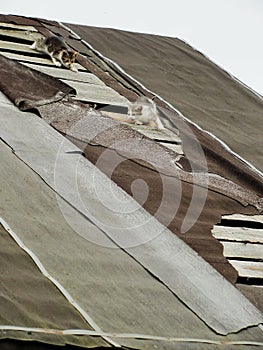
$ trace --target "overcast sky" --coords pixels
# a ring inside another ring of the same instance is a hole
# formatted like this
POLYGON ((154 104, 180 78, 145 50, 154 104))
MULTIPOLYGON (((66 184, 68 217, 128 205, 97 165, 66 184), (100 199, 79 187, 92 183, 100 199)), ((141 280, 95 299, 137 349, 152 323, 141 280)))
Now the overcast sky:
POLYGON ((129 30, 131 31, 166 35, 182 39, 206 55, 211 59, 257 92, 263 95, 263 0, 163 0, 159 1, 147 0, 134 0, 130 1, 118 0, 75 0, 71 1, 65 0, 28 0, 24 1, 18 0, 0 0, 0 13, 7 14, 18 14, 80 24, 129 30))

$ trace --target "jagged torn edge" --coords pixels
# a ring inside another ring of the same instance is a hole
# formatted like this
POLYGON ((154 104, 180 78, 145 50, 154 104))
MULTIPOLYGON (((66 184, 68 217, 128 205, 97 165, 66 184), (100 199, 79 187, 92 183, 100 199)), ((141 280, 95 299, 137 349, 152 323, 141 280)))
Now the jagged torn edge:
MULTIPOLYGON (((73 35, 77 39, 84 43, 84 44, 94 52, 101 58, 105 61, 109 62, 115 66, 118 70, 140 86, 144 89, 150 93, 154 95, 168 106, 179 115, 182 119, 186 121, 191 125, 195 126, 198 129, 207 134, 213 138, 221 144, 226 150, 232 154, 238 159, 245 163, 249 168, 257 174, 263 177, 263 173, 259 170, 253 165, 249 162, 236 153, 224 142, 212 133, 208 131, 203 129, 197 124, 192 121, 186 117, 177 109, 175 107, 160 96, 147 88, 141 83, 129 74, 120 66, 117 63, 103 55, 90 44, 84 40, 76 33, 71 29, 59 21, 58 24, 73 35)), ((249 88, 239 80, 229 73, 230 78, 231 77, 240 84, 248 89, 253 92, 262 99, 260 95, 256 93, 250 88, 249 88)), ((193 48, 195 51, 197 50, 193 48)))

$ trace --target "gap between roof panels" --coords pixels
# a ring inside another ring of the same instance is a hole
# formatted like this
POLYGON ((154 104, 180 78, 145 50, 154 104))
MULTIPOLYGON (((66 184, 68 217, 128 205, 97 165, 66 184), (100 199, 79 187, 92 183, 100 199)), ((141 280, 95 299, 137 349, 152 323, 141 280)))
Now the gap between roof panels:
MULTIPOLYGON (((146 131, 142 128, 138 128, 134 125, 129 125, 135 129, 139 132, 158 142, 162 145, 179 154, 183 154, 181 145, 181 141, 179 138, 175 139, 176 133, 170 132, 170 139, 167 139, 167 133, 169 133, 169 130, 166 129, 164 133, 158 135, 157 130, 151 130, 148 126, 146 131), (173 138, 171 138, 171 134, 173 134, 173 138)), ((97 98, 96 102, 94 96, 89 96, 90 92, 87 95, 87 87, 83 85, 73 86, 76 85, 75 78, 72 82, 73 87, 78 91, 78 95, 76 99, 81 101, 87 103, 93 102, 101 104, 112 104, 118 106, 127 105, 127 100, 118 94, 119 97, 116 101, 117 93, 114 97, 110 92, 101 98, 97 98)), ((110 69, 106 69, 108 66, 109 62, 105 62, 101 57, 97 55, 99 57, 99 61, 103 63, 103 68, 107 70, 112 71, 112 66, 110 69)), ((118 77, 117 80, 126 86, 128 82, 122 78, 118 77)), ((62 25, 68 32, 73 33, 73 36, 76 37, 76 35, 66 27, 62 25)), ((110 116, 117 120, 124 121, 126 120, 119 120, 120 116, 115 118, 111 114, 110 116)), ((88 47, 87 43, 82 40, 81 38, 77 37, 79 39, 88 47)), ((116 80, 116 73, 114 69, 114 77, 116 80)), ((99 90, 95 93, 100 95, 99 90)), ((103 91, 104 95, 105 95, 106 91, 107 90, 103 91)), ((93 49, 92 52, 96 54, 96 53, 93 49)), ((96 59, 96 64, 98 63, 96 59)))
POLYGON ((248 216, 236 214, 235 215, 223 216, 220 223, 214 226, 212 232, 213 236, 220 241, 224 248, 223 253, 230 263, 238 272, 238 283, 252 285, 250 284, 261 286, 263 285, 263 215, 248 216))
MULTIPOLYGON (((73 86, 78 93, 76 99, 85 103, 108 104, 116 106, 127 105, 127 100, 112 89, 108 87, 98 78, 93 74, 84 72, 74 73, 65 69, 54 67, 53 63, 43 54, 31 49, 28 45, 41 36, 36 30, 30 31, 30 26, 23 30, 23 26, 19 26, 19 30, 15 30, 16 26, 12 24, 12 27, 6 27, 0 32, 2 40, 0 42, 1 53, 9 58, 17 60, 26 65, 32 68, 51 75, 63 80, 73 86)), ((181 141, 176 135, 168 130, 164 132, 159 132, 153 128, 142 126, 132 125, 128 124, 134 129, 177 153, 182 154, 181 141)), ((125 116, 114 113, 104 112, 109 116, 116 120, 124 121, 127 120, 127 115, 125 116)), ((78 69, 84 69, 79 64, 78 69)))

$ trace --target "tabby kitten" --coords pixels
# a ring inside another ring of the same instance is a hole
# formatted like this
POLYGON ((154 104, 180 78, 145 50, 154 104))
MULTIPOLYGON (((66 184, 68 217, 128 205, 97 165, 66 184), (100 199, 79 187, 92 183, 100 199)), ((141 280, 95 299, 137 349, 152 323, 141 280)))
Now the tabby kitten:
POLYGON ((47 37, 42 37, 36 40, 30 47, 30 48, 40 52, 43 52, 47 54, 51 57, 52 61, 55 65, 59 67, 63 66, 73 71, 78 72, 77 68, 73 66, 77 55, 77 51, 71 51, 67 46, 63 40, 57 36, 53 35, 47 37))
POLYGON ((138 97, 137 101, 133 103, 129 103, 128 106, 128 114, 133 121, 137 124, 143 124, 150 125, 154 124, 159 130, 163 130, 165 129, 160 119, 158 111, 155 103, 150 99, 146 97, 142 96, 138 97))

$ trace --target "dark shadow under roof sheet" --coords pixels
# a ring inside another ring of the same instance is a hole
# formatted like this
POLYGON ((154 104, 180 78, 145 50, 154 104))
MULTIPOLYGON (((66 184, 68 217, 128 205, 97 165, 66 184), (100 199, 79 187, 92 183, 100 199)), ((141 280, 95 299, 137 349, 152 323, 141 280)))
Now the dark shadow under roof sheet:
POLYGON ((45 74, 27 67, 15 61, 0 55, 0 90, 22 110, 31 109, 41 105, 57 101, 70 94, 76 94, 75 90, 71 87, 57 79, 45 74))
POLYGON ((100 52, 116 62, 129 74, 135 78, 153 92, 159 95, 181 111, 184 115, 205 129, 211 132, 229 145, 232 149, 259 169, 263 171, 262 123, 263 103, 262 99, 237 82, 230 76, 200 53, 179 39, 143 34, 133 33, 117 30, 69 24, 68 26, 100 52))

